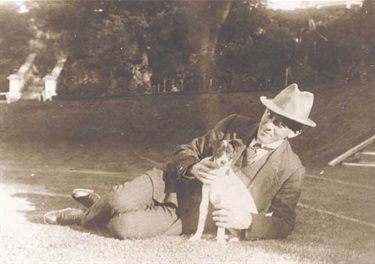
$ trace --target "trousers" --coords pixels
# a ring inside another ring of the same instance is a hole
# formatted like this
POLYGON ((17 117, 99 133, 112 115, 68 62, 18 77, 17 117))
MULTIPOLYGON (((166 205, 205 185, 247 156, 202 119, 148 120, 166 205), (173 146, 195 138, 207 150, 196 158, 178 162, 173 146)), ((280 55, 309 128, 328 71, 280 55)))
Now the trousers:
MULTIPOLYGON (((194 184, 193 188, 180 186, 181 193, 188 193, 188 195, 183 195, 179 202, 170 202, 166 194, 166 185, 162 171, 155 169, 138 177, 133 180, 120 185, 114 186, 108 193, 104 195, 87 210, 82 219, 82 225, 88 227, 107 228, 114 237, 121 239, 136 239, 153 237, 163 235, 174 235, 189 234, 195 232, 198 222, 201 184, 194 184), (178 203, 185 204, 182 214, 178 207, 178 203)), ((208 225, 212 227, 215 226, 212 220, 208 220, 208 225)))

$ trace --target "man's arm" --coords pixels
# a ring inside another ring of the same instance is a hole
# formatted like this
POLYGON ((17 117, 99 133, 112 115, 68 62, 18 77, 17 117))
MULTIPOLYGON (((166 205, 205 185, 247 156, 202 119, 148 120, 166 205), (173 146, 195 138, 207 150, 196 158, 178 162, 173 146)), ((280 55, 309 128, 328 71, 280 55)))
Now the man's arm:
POLYGON ((272 200, 271 205, 268 211, 270 214, 272 211, 272 216, 267 216, 260 214, 251 214, 252 223, 246 231, 245 236, 247 240, 260 239, 264 239, 283 238, 289 235, 293 231, 295 222, 296 214, 295 212, 297 204, 301 194, 301 189, 302 181, 305 175, 305 167, 300 167, 284 182, 281 188, 272 200))
POLYGON ((224 119, 217 123, 215 127, 209 131, 203 136, 196 138, 187 144, 178 146, 174 154, 174 161, 177 170, 178 178, 185 176, 188 168, 193 165, 199 162, 204 158, 212 154, 208 151, 211 151, 211 145, 214 140, 222 140, 224 137, 228 127, 233 121, 237 115, 233 114, 224 119))

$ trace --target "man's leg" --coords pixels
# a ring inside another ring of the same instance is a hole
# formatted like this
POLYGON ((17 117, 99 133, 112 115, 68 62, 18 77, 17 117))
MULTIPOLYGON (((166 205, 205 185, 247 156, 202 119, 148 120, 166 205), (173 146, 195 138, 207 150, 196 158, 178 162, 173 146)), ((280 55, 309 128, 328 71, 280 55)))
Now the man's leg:
MULTIPOLYGON (((129 211, 134 211, 147 208, 154 205, 153 196, 154 190, 154 186, 148 174, 144 174, 129 182, 113 187, 109 193, 101 197, 89 208, 85 211, 80 209, 68 208, 61 210, 47 212, 44 216, 44 221, 49 224, 59 224, 66 225, 81 224, 87 227, 105 227, 108 222, 114 215, 123 213, 129 211)), ((162 180, 162 177, 156 177, 156 181, 162 180)), ((162 188, 163 188, 163 184, 157 184, 162 188)))
POLYGON ((135 239, 153 237, 163 235, 180 235, 182 231, 182 226, 181 221, 177 218, 176 208, 168 205, 156 205, 142 210, 132 211, 114 216, 109 222, 107 226, 112 235, 121 239, 135 239))
POLYGON ((153 184, 150 178, 146 173, 129 182, 127 182, 121 185, 114 186, 110 192, 103 196, 88 209, 82 220, 83 225, 90 226, 93 224, 98 227, 104 226, 109 222, 112 217, 128 212, 133 211, 144 210, 147 208, 151 208, 154 206, 153 193, 154 193, 153 184))
MULTIPOLYGON (((166 196, 166 189, 163 169, 155 169, 138 177, 132 181, 113 187, 111 191, 98 200, 85 212, 79 218, 74 217, 75 222, 78 219, 81 224, 91 227, 107 227, 113 235, 119 238, 134 238, 151 237, 159 235, 179 235, 182 231, 182 225, 176 213, 177 207, 177 201, 170 195, 166 196)), ((58 211, 58 217, 64 216, 62 220, 72 220, 71 209, 66 212, 63 210, 58 211), (64 214, 60 213, 64 211, 64 214)), ((54 221, 59 224, 63 221, 54 221)))

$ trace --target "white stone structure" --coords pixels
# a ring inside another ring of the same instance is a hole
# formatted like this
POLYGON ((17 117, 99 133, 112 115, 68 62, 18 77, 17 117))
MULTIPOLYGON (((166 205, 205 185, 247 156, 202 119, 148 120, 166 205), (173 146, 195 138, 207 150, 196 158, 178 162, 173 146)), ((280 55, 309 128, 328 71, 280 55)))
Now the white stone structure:
POLYGON ((9 84, 9 92, 3 93, 1 93, 1 95, 5 95, 7 103, 9 103, 17 101, 21 99, 23 90, 28 79, 33 69, 33 62, 36 56, 36 53, 31 53, 33 54, 29 54, 25 62, 19 69, 17 72, 8 76, 9 84))
POLYGON ((57 81, 66 61, 66 57, 64 57, 59 60, 54 68, 51 73, 47 75, 43 78, 44 82, 44 90, 42 93, 42 97, 43 101, 52 101, 53 96, 57 96, 57 81))
POLYGON ((12 102, 17 101, 21 98, 22 92, 21 94, 21 90, 23 86, 23 80, 22 76, 16 73, 17 74, 12 74, 7 78, 9 81, 9 92, 5 93, 1 93, 4 94, 6 97, 7 104, 12 102))

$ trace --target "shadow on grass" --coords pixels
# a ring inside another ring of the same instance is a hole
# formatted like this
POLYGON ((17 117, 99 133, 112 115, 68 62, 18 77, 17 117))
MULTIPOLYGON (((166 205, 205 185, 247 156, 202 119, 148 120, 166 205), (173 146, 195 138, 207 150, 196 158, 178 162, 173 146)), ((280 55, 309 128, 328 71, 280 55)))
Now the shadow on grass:
MULTIPOLYGON (((26 200, 26 201, 33 210, 23 210, 17 212, 24 213, 25 218, 30 222, 36 224, 40 224, 47 225, 44 222, 43 217, 45 213, 50 211, 63 209, 68 207, 73 208, 77 208, 84 209, 84 207, 75 201, 71 198, 67 196, 55 196, 22 192, 24 193, 17 193, 12 195, 12 197, 21 198, 26 200)), ((68 228, 84 233, 90 232, 92 234, 105 237, 112 237, 106 229, 89 229, 79 225, 72 225, 68 228)))
MULTIPOLYGON (((290 256, 298 260, 298 263, 372 263, 375 258, 373 248, 375 229, 340 219, 330 215, 326 215, 310 209, 303 208, 299 208, 297 220, 295 229, 292 235, 282 240, 271 240, 242 242, 239 244, 228 244, 227 247, 234 250, 258 248, 267 253, 279 256, 290 256)), ((17 211, 23 213, 27 220, 32 223, 44 225, 43 220, 43 216, 47 211, 71 207, 80 207, 77 203, 67 195, 61 195, 39 194, 25 191, 16 193, 10 196, 16 198, 20 198, 28 204, 27 209, 17 211)), ((70 229, 80 232, 83 234, 88 232, 98 237, 110 237, 106 230, 99 230, 85 229, 79 226, 69 226, 70 229)), ((213 237, 206 237, 200 245, 204 244, 215 245, 213 237)), ((164 241, 162 237, 150 241, 164 241)), ((183 242, 189 237, 183 236, 183 242)))

